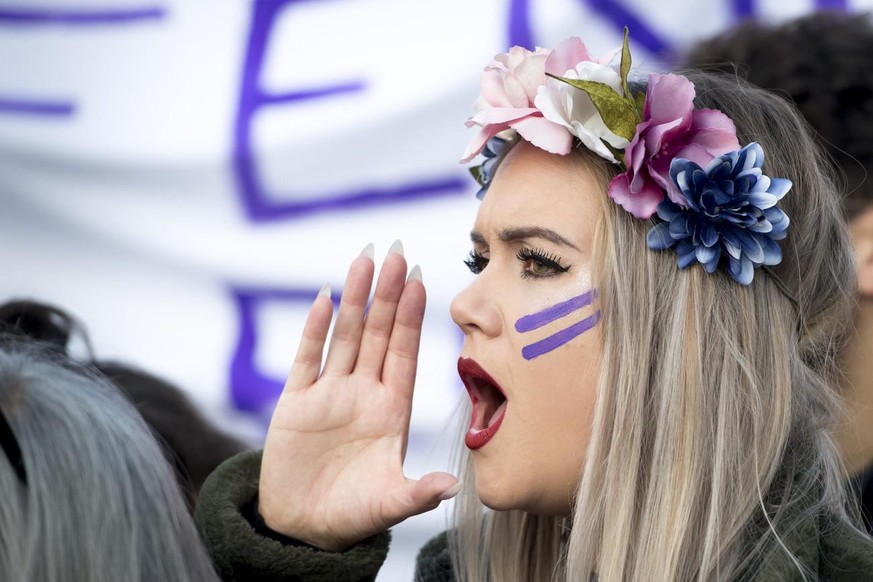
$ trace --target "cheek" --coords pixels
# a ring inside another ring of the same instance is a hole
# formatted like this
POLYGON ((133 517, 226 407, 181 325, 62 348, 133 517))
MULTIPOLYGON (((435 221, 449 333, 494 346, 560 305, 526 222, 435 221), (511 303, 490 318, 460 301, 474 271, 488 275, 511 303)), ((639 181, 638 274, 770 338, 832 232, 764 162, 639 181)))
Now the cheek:
POLYGON ((577 351, 574 365, 569 356, 556 363, 546 364, 544 356, 540 363, 528 362, 529 374, 525 376, 532 390, 513 397, 502 431, 502 447, 493 458, 479 459, 481 466, 477 465, 478 492, 487 506, 497 509, 520 509, 546 515, 568 515, 572 509, 573 498, 583 470, 592 425, 597 379, 580 365, 577 351))
POLYGON ((530 408, 536 408, 538 420, 542 427, 554 428, 555 435, 562 433, 576 441, 576 435, 588 434, 593 411, 599 374, 599 351, 596 342, 597 333, 594 329, 589 336, 528 364, 530 368, 528 376, 538 389, 530 408))
POLYGON ((573 353, 552 365, 548 386, 554 387, 541 395, 541 400, 545 405, 538 412, 544 421, 540 425, 540 442, 537 453, 544 468, 543 472, 552 475, 554 492, 558 499, 566 499, 569 492, 575 490, 582 472, 590 439, 596 398, 597 370, 581 353, 580 349, 566 350, 573 353))
POLYGON ((602 343, 601 328, 598 324, 565 345, 524 364, 528 369, 529 376, 539 387, 535 402, 531 402, 531 411, 538 418, 529 420, 537 423, 542 439, 542 454, 548 458, 553 470, 573 475, 577 478, 581 469, 591 431, 602 358, 602 343))
POLYGON ((572 342, 596 326, 600 318, 600 311, 592 306, 596 297, 596 290, 590 289, 584 292, 524 315, 517 319, 514 324, 514 330, 519 336, 516 342, 521 345, 520 355, 525 360, 533 360, 563 347, 572 342))

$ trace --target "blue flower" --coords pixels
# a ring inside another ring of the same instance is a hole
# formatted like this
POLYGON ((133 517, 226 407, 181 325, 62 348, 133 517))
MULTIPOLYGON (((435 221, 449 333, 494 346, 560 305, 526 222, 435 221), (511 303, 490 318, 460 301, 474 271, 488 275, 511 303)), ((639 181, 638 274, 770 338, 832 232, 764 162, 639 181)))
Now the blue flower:
POLYGON ((739 283, 747 286, 753 279, 755 269, 763 265, 776 265, 782 261, 782 251, 777 241, 786 237, 789 217, 775 205, 792 187, 790 179, 770 178, 761 172, 765 154, 759 144, 753 142, 740 150, 717 157, 704 168, 687 159, 677 158, 671 162, 670 175, 680 190, 687 205, 686 209, 667 199, 659 204, 656 215, 663 220, 647 232, 647 243, 649 248, 659 251, 676 246, 679 267, 683 269, 697 261, 710 273, 716 270, 722 256, 726 256, 728 274, 739 283))
POLYGON ((471 172, 481 187, 475 196, 480 200, 483 199, 492 180, 498 166, 504 155, 508 150, 509 141, 498 136, 494 136, 487 141, 485 147, 481 153, 486 158, 482 164, 471 168, 471 172))

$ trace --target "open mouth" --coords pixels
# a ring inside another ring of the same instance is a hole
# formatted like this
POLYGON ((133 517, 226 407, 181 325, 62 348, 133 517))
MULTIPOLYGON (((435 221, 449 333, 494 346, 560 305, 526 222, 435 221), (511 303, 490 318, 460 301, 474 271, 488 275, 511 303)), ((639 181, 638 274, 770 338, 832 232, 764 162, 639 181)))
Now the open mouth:
POLYGON ((508 401, 505 394, 496 381, 475 361, 467 358, 461 358, 458 362, 458 368, 459 374, 466 387, 472 402, 472 414, 470 426, 464 442, 469 448, 475 450, 485 445, 492 438, 499 428, 504 417, 508 401))

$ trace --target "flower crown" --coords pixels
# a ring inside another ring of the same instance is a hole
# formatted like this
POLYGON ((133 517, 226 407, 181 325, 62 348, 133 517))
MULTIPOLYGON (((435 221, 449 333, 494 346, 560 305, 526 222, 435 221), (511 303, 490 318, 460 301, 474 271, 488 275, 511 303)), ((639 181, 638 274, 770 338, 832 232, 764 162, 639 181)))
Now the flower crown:
POLYGON ((625 170, 610 182, 607 195, 632 215, 641 219, 660 218, 647 234, 647 246, 654 250, 675 249, 680 269, 699 262, 707 272, 714 272, 725 257, 728 274, 740 284, 749 285, 758 267, 778 264, 783 256, 777 241, 785 238, 789 219, 775 204, 790 190, 790 180, 770 177, 763 174, 764 152, 756 142, 740 148, 733 121, 720 111, 709 109, 694 110, 695 85, 684 76, 673 74, 649 74, 646 93, 632 91, 627 81, 631 63, 627 28, 622 47, 598 59, 591 56, 580 38, 574 36, 550 50, 538 48, 534 52, 517 46, 497 56, 484 70, 475 112, 465 125, 481 127, 469 144, 461 161, 466 163, 482 152, 486 160, 470 170, 481 186, 478 197, 483 197, 509 142, 503 138, 510 131, 545 151, 564 155, 570 152, 575 140, 625 170), (618 67, 612 64, 619 52, 621 56, 618 67))

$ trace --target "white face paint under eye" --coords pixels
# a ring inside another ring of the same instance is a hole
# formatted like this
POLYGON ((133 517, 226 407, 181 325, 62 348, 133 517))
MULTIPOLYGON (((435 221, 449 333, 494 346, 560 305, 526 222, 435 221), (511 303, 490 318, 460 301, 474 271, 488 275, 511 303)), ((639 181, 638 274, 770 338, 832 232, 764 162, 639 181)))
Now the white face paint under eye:
MULTIPOLYGON (((533 331, 590 305, 596 296, 596 291, 592 289, 582 294, 532 314, 521 317, 515 322, 515 328, 520 334, 533 331)), ((594 327, 600 319, 600 310, 596 310, 593 314, 556 333, 536 342, 526 345, 522 349, 522 355, 527 361, 559 348, 594 327)))

